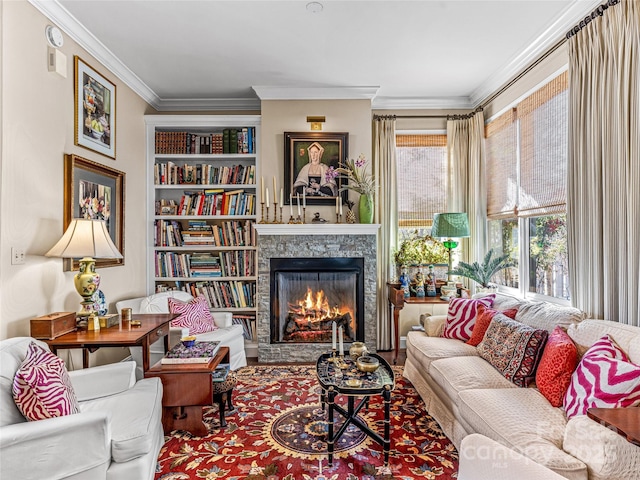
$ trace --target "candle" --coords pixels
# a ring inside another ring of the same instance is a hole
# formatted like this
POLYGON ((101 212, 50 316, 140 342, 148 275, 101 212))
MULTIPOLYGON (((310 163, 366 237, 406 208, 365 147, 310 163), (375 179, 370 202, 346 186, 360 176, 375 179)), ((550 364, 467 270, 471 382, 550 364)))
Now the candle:
POLYGON ((283 206, 283 188, 281 188, 280 193, 280 205, 283 206))
POLYGON ((341 215, 343 214, 343 210, 342 203, 340 203, 339 206, 339 214, 341 215))
POLYGON ((296 196, 297 200, 297 204, 298 216, 302 215, 301 214, 300 204, 299 199, 299 194, 298 192, 296 196))
POLYGON ((293 206, 292 195, 290 192, 290 215, 292 218, 293 214, 293 206))
POLYGON ((336 323, 334 320, 332 323, 332 349, 335 350, 336 350, 336 323))
POLYGON ((304 190, 303 193, 303 207, 306 208, 306 190, 304 190))
POLYGON ((266 197, 265 195, 266 201, 266 206, 268 209, 270 205, 269 202, 269 192, 267 187, 266 192, 266 197))
POLYGON ((265 195, 264 178, 265 177, 261 176, 261 197, 263 203, 264 201, 265 195))
POLYGON ((338 331, 339 345, 339 354, 340 356, 344 356, 344 352, 343 335, 343 328, 344 327, 340 326, 338 331))
POLYGON ((336 197, 336 214, 339 214, 339 197, 336 197))
POLYGON ((273 190, 274 200, 273 198, 274 204, 277 204, 277 200, 276 195, 277 195, 276 184, 276 178, 274 175, 273 180, 273 190))

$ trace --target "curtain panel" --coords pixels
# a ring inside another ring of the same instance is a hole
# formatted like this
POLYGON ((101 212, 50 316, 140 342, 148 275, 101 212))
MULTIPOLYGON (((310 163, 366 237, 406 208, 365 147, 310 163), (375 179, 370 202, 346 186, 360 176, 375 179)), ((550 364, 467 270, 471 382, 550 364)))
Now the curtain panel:
POLYGON ((596 18, 569 40, 569 79, 570 83, 569 122, 568 198, 567 212, 570 284, 575 305, 593 317, 639 326, 640 306, 640 144, 640 2, 622 0, 619 4, 607 9, 602 17, 596 18))

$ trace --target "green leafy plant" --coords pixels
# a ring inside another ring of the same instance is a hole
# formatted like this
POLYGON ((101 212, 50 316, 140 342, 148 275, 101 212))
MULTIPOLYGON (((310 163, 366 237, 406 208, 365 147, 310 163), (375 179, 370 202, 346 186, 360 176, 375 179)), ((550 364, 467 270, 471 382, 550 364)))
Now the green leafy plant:
POLYGON ((356 160, 348 159, 337 168, 330 167, 326 174, 326 179, 334 179, 340 176, 345 182, 344 186, 339 191, 352 190, 362 195, 373 195, 376 190, 376 186, 375 177, 367 172, 366 165, 367 161, 362 153, 356 160))
POLYGON ((471 264, 460 261, 456 268, 452 269, 450 273, 468 278, 479 284, 484 288, 488 287, 492 277, 497 273, 507 268, 514 266, 515 262, 510 258, 508 254, 497 255, 493 248, 486 253, 481 265, 478 261, 471 264))
POLYGON ((430 236, 421 236, 416 233, 402 242, 399 249, 394 253, 394 260, 397 266, 402 266, 440 264, 448 262, 448 255, 447 250, 442 243, 430 236))

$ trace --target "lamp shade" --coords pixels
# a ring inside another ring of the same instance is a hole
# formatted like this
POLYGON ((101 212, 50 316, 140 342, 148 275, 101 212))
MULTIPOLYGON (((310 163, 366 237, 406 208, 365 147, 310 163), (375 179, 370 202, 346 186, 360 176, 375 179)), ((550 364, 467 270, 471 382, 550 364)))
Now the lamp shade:
POLYGON ((102 220, 73 219, 60 240, 45 254, 47 257, 74 258, 90 257, 95 258, 122 258, 121 254, 111 239, 106 227, 106 223, 102 220))
POLYGON ((431 232, 431 237, 446 238, 462 238, 469 237, 470 235, 469 225, 467 213, 459 213, 440 213, 434 215, 433 224, 431 232))

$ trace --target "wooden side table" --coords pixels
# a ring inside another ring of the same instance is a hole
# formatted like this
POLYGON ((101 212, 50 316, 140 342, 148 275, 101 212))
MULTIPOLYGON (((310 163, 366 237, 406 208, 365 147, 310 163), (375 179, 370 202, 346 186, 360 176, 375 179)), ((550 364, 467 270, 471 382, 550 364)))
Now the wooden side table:
POLYGON ((587 411, 587 416, 600 424, 609 428, 625 438, 631 443, 640 447, 640 407, 628 407, 626 408, 589 408, 587 411))

